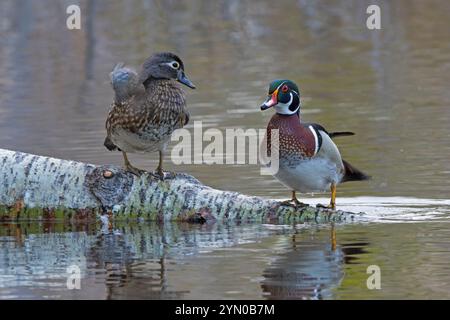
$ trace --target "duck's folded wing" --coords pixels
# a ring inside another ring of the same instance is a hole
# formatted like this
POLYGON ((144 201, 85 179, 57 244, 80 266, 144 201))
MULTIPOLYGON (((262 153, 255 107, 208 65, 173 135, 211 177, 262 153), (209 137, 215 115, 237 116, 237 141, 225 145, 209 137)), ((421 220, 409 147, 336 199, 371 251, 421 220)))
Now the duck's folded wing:
POLYGON ((349 131, 333 132, 328 132, 322 125, 315 123, 304 123, 305 126, 311 126, 315 129, 319 131, 323 131, 325 133, 331 138, 346 136, 352 136, 356 134, 354 133, 349 131))
POLYGON ((344 174, 341 182, 367 180, 371 179, 371 177, 356 168, 346 161, 342 159, 339 151, 334 143, 331 138, 342 136, 351 136, 355 134, 349 131, 339 132, 334 132, 328 133, 324 127, 318 124, 312 123, 305 123, 304 125, 312 126, 322 137, 321 142, 321 147, 323 146, 322 150, 321 155, 326 157, 336 164, 336 167, 343 166, 344 174))
POLYGON ((111 84, 114 90, 115 94, 115 103, 121 103, 129 98, 134 95, 142 93, 145 91, 144 85, 139 81, 139 77, 137 73, 132 69, 124 66, 124 63, 118 63, 114 68, 110 75, 111 84))

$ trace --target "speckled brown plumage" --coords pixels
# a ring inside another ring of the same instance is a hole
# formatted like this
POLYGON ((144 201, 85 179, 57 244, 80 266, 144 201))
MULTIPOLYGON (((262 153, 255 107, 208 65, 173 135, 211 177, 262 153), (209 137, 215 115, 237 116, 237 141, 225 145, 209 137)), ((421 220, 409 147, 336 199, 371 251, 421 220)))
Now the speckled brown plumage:
POLYGON ((111 140, 125 152, 150 152, 158 150, 160 144, 168 141, 173 131, 184 126, 189 121, 189 113, 186 107, 185 97, 184 93, 173 80, 154 80, 146 89, 144 94, 131 97, 123 102, 114 102, 111 107, 106 123, 107 135, 111 140), (136 139, 140 140, 142 144, 133 145, 129 143, 121 146, 124 142, 120 140, 120 131, 125 131, 135 135, 136 139))
POLYGON ((173 132, 187 124, 189 120, 189 113, 186 107, 185 95, 182 89, 178 86, 177 81, 191 88, 196 88, 185 75, 183 63, 179 57, 171 53, 165 52, 155 54, 145 61, 139 74, 129 68, 125 68, 122 63, 118 64, 110 74, 111 82, 115 95, 106 123, 107 136, 104 143, 105 147, 111 150, 118 150, 122 151, 126 168, 131 172, 138 175, 144 171, 131 166, 126 153, 145 153, 159 151, 160 155, 160 160, 157 170, 158 174, 163 177, 164 173, 162 169, 163 153, 173 132))

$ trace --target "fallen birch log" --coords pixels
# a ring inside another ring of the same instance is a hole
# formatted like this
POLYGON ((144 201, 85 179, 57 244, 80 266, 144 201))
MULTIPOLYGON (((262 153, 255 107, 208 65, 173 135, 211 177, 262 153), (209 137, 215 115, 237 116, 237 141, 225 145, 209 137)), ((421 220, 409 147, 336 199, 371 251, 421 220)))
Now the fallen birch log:
POLYGON ((296 209, 290 206, 280 205, 279 201, 244 195, 234 192, 217 190, 204 185, 193 177, 179 172, 174 178, 161 181, 149 174, 138 177, 117 166, 105 165, 100 166, 0 149, 0 219, 7 220, 58 219, 78 220, 94 219, 100 215, 108 213, 116 219, 134 219, 160 221, 183 221, 202 222, 210 220, 258 221, 262 222, 323 221, 342 221, 354 219, 354 213, 310 207, 296 209))

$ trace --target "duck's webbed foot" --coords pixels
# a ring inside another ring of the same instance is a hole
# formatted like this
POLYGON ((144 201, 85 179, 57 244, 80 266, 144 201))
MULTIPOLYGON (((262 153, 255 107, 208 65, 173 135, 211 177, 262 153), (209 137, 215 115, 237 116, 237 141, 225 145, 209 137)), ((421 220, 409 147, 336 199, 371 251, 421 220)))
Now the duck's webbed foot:
POLYGON ((135 167, 130 164, 126 165, 125 166, 125 170, 132 173, 133 174, 139 177, 145 173, 146 173, 146 171, 135 167))
POLYGON ((129 172, 139 177, 143 174, 147 172, 146 171, 132 166, 128 159, 127 154, 124 152, 122 152, 124 159, 124 169, 129 172))
POLYGON ((155 176, 156 176, 162 181, 164 181, 165 177, 165 174, 163 170, 159 165, 155 172, 155 176))
POLYGON ((168 171, 164 172, 163 168, 162 170, 163 158, 163 151, 159 151, 159 163, 157 168, 154 174, 153 175, 163 181, 167 179, 171 179, 175 178, 176 174, 175 172, 168 171))
POLYGON ((329 205, 317 204, 316 206, 317 208, 321 208, 335 210, 336 208, 335 204, 331 204, 331 202, 329 205))
POLYGON ((296 196, 295 191, 292 191, 292 198, 288 200, 282 201, 279 203, 282 205, 286 205, 291 206, 295 208, 301 208, 306 207, 309 205, 305 203, 299 201, 296 196))
POLYGON ((153 176, 154 176, 162 181, 169 179, 174 179, 176 175, 176 173, 171 171, 165 171, 161 168, 158 167, 154 173, 153 172, 153 176))
POLYGON ((331 193, 331 197, 330 204, 328 205, 317 204, 316 207, 319 208, 323 208, 332 210, 336 210, 336 185, 333 183, 332 182, 330 189, 331 193))

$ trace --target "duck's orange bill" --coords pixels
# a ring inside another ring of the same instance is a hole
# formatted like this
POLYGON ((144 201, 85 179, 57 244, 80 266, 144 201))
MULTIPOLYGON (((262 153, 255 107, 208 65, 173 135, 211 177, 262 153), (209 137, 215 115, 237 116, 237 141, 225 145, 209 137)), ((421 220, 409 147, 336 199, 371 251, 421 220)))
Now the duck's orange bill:
POLYGON ((276 89, 272 94, 261 106, 261 110, 265 110, 277 104, 278 102, 277 98, 278 94, 278 89, 276 89))

